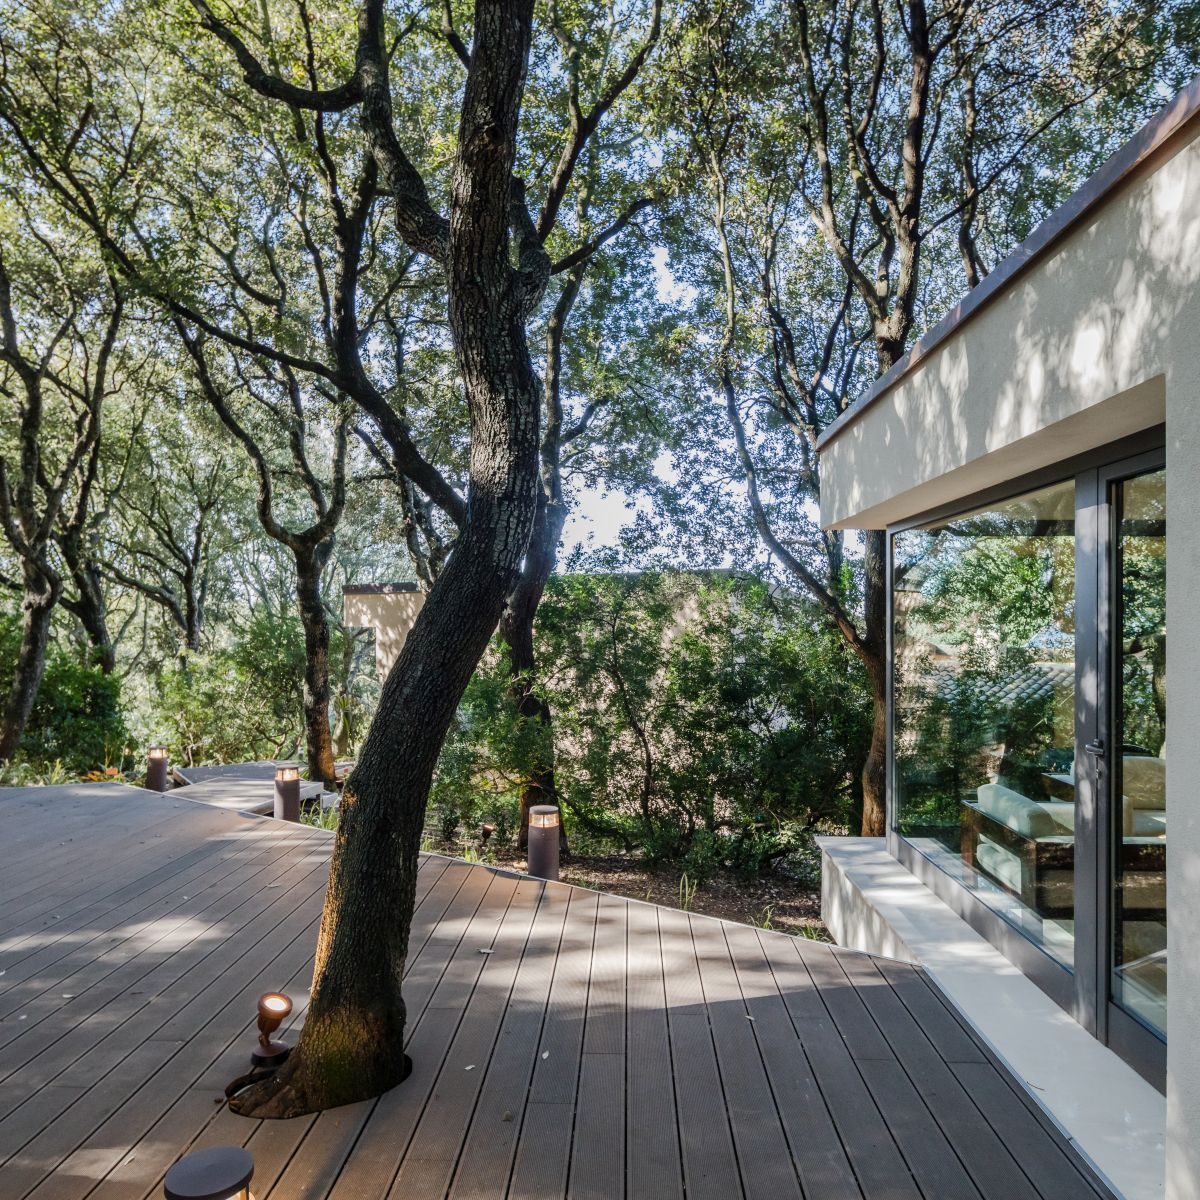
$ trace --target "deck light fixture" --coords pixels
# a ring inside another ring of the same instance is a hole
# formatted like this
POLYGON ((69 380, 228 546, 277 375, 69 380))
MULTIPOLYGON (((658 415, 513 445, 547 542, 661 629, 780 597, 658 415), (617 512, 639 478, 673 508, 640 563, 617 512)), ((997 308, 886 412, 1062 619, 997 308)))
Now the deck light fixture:
POLYGON ((281 1023, 292 1011, 292 1001, 286 994, 268 991, 259 998, 257 1007, 259 1036, 257 1049, 250 1056, 255 1067, 272 1068, 280 1066, 290 1054, 291 1047, 285 1042, 272 1040, 271 1036, 279 1027, 281 1023))
POLYGON ((147 789, 162 793, 168 790, 168 750, 166 746, 157 745, 149 747, 146 780, 147 789))
POLYGON ((168 1171, 164 1179, 164 1195, 167 1200, 253 1200, 249 1188, 254 1170, 253 1160, 249 1152, 239 1146, 217 1146, 196 1151, 177 1161, 168 1171))
POLYGON ((284 765, 276 767, 274 786, 274 818, 297 823, 300 819, 300 775, 298 766, 284 765))
POLYGON ((529 876, 555 881, 559 879, 559 847, 561 816, 557 807, 553 805, 538 805, 530 807, 529 814, 527 869, 529 876))

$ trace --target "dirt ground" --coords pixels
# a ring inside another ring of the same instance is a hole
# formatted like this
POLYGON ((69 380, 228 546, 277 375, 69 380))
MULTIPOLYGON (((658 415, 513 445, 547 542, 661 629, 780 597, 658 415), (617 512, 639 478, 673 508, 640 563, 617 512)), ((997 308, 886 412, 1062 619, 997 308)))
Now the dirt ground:
MULTIPOLYGON (((688 907, 690 911, 819 940, 830 940, 820 917, 820 896, 783 875, 748 882, 728 873, 719 873, 697 886, 688 906, 683 901, 679 868, 648 864, 632 854, 593 855, 572 856, 561 865, 560 878, 565 883, 675 908, 688 907)), ((494 865, 525 870, 525 859, 515 848, 489 843, 479 858, 494 865)), ((438 848, 442 852, 463 856, 464 846, 438 848)))

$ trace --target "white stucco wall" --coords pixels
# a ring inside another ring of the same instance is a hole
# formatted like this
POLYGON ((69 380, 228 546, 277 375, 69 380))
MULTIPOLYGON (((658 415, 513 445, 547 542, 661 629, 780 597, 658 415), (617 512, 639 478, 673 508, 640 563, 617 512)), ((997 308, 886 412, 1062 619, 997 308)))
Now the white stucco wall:
MULTIPOLYGON (((1169 978, 1168 1039, 1167 1200, 1200 1200, 1200 1016, 1200 800, 1196 794, 1200 771, 1200 520, 1200 326, 1194 319, 1189 330, 1180 330, 1178 356, 1167 382, 1168 566, 1168 647, 1167 684, 1169 711, 1167 753, 1169 832, 1167 849, 1169 978)), ((1192 213, 1200 215, 1200 191, 1192 192, 1192 213)))
POLYGON ((1168 812, 1168 938, 1170 961, 1166 1200, 1200 1200, 1200 835, 1200 524, 1200 145, 1194 129, 1128 180, 1111 199, 834 438, 823 451, 822 518, 827 525, 878 528, 1166 421, 1169 510, 1168 607, 1168 812))

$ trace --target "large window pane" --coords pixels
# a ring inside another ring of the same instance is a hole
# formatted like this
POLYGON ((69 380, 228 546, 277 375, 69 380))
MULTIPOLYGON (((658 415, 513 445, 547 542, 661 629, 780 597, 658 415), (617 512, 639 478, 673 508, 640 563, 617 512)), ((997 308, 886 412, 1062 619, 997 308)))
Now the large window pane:
POLYGON ((1074 707, 1075 673, 1074 485, 1065 482, 998 505, 894 536, 894 777, 897 830, 1008 920, 1067 966, 1073 963, 1074 887, 1074 707))
POLYGON ((1166 630, 1165 626, 1166 532, 1166 472, 1158 471, 1117 484, 1114 499, 1118 519, 1117 546, 1117 717, 1121 753, 1113 761, 1114 877, 1112 987, 1114 1000, 1165 1034, 1167 990, 1166 898, 1166 630))

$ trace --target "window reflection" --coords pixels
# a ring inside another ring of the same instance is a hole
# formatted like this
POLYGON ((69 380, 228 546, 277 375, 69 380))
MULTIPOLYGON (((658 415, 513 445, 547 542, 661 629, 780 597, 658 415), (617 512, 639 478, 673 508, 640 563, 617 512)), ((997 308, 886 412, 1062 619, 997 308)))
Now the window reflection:
POLYGON ((894 777, 898 831, 1066 966, 1073 965, 1074 872, 1075 514, 1074 484, 1067 482, 944 522, 897 534, 894 540, 894 777))
POLYGON ((1166 711, 1165 666, 1166 490, 1163 470, 1117 484, 1114 500, 1118 522, 1116 545, 1118 658, 1117 716, 1122 752, 1113 769, 1114 856, 1112 979, 1113 999, 1156 1028, 1165 1033, 1167 988, 1166 897, 1166 711))

